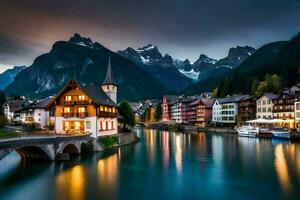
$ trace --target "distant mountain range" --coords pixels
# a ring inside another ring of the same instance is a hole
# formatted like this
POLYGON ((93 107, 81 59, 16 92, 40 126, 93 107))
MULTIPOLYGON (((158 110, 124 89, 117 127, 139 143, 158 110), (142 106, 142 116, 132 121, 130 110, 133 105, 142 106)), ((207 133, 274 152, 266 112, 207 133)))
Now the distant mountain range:
POLYGON ((183 75, 194 82, 196 82, 205 78, 227 71, 226 69, 218 69, 223 68, 233 69, 255 52, 255 49, 249 46, 232 48, 229 51, 228 56, 222 59, 218 60, 209 57, 203 54, 201 54, 197 60, 193 64, 187 59, 183 61, 178 59, 174 59, 168 54, 162 55, 156 46, 150 44, 135 50, 131 46, 122 51, 117 51, 118 54, 135 62, 141 66, 159 79, 164 83, 168 83, 165 85, 171 90, 175 90, 182 89, 188 85, 190 85, 188 81, 183 79, 181 75, 183 75), (172 83, 169 79, 165 80, 170 74, 172 70, 173 71, 172 75, 173 79, 178 83, 178 87, 175 87, 176 83, 172 83), (168 73, 163 74, 163 71, 168 71, 168 73), (150 66, 156 66, 156 68, 148 67, 150 66))
POLYGON ((87 84, 94 84, 99 85, 99 90, 106 73, 109 55, 111 57, 112 69, 119 86, 119 90, 118 95, 119 99, 125 98, 131 100, 137 100, 145 98, 161 97, 164 94, 169 92, 164 86, 147 72, 139 67, 133 62, 109 50, 97 42, 93 43, 90 39, 82 37, 78 34, 76 34, 68 41, 59 41, 54 44, 50 52, 37 57, 34 61, 33 64, 22 71, 16 76, 14 80, 5 90, 5 94, 18 94, 33 97, 43 97, 57 93, 68 80, 75 78, 87 84))
POLYGON ((15 66, 14 68, 10 69, 7 70, 0 74, 0 90, 3 90, 4 89, 10 84, 14 81, 14 79, 18 73, 22 71, 22 70, 26 68, 26 66, 15 66))
MULTIPOLYGON (((168 54, 162 55, 158 48, 150 44, 140 48, 136 49, 129 47, 122 51, 113 52, 106 48, 98 42, 94 42, 90 39, 76 34, 68 40, 70 41, 58 41, 52 47, 51 51, 36 58, 31 66, 11 69, 0 75, 0 84, 7 94, 16 94, 34 97, 42 97, 56 93, 69 79, 76 78, 88 84, 95 84, 100 85, 104 78, 107 66, 108 57, 111 57, 112 64, 114 73, 119 84, 119 98, 125 98, 132 101, 149 98, 160 98, 163 94, 172 93, 197 94, 209 91, 217 87, 221 88, 220 84, 226 80, 226 84, 233 86, 238 84, 240 88, 229 92, 248 92, 252 81, 256 78, 262 80, 267 73, 275 73, 282 76, 285 80, 284 83, 289 84, 299 81, 300 65, 299 59, 300 37, 299 35, 290 41, 276 42, 264 45, 257 50, 248 46, 231 48, 225 58, 219 60, 208 57, 207 55, 201 54, 195 62, 191 63, 188 59, 184 60, 173 58, 168 54), (236 72, 239 74, 239 80, 234 79, 236 72), (294 73, 288 77, 287 73, 294 73)), ((224 92, 228 92, 223 86, 224 92)))
POLYGON ((253 53, 251 56, 244 61, 240 63, 236 69, 232 70, 228 73, 218 75, 214 78, 208 78, 191 85, 184 90, 183 93, 188 94, 193 94, 207 91, 211 91, 215 88, 218 88, 218 92, 221 96, 240 93, 249 94, 252 92, 252 85, 254 80, 261 81, 265 79, 266 74, 277 74, 281 79, 282 87, 289 87, 300 82, 300 33, 289 41, 283 41, 275 42, 264 45, 253 53))

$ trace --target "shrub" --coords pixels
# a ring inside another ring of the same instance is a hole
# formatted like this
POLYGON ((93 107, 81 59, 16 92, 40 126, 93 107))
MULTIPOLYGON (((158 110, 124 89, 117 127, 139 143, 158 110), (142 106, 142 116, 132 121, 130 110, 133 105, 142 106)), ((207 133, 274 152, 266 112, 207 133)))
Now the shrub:
POLYGON ((3 127, 7 125, 8 123, 8 121, 6 117, 4 116, 0 116, 0 127, 3 127))
POLYGON ((105 148, 110 147, 118 143, 118 137, 114 136, 108 136, 106 137, 98 137, 98 142, 104 145, 105 148))
POLYGON ((81 146, 81 154, 84 155, 92 154, 94 151, 94 145, 90 142, 88 143, 82 143, 81 146))

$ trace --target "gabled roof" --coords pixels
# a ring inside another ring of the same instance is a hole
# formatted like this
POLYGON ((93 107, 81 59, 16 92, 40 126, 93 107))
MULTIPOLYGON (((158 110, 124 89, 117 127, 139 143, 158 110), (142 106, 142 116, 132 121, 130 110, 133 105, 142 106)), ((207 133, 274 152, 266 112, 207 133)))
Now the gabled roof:
POLYGON ((48 105, 53 99, 55 97, 49 96, 51 97, 48 97, 37 102, 33 103, 31 107, 34 108, 45 109, 48 105))
POLYGON ((73 79, 66 83, 66 84, 63 88, 50 102, 47 107, 49 107, 67 88, 71 82, 73 82, 88 96, 93 100, 96 105, 103 105, 112 106, 116 106, 115 102, 109 97, 107 95, 102 89, 103 88, 91 85, 88 85, 77 80, 76 80, 73 79))
POLYGON ((18 100, 11 100, 5 103, 4 106, 6 103, 9 107, 9 111, 11 112, 15 112, 23 108, 23 104, 25 103, 25 100, 21 99, 16 99, 18 100))
POLYGON ((265 96, 270 99, 273 100, 279 97, 277 96, 279 95, 272 93, 265 93, 263 94, 257 98, 262 98, 260 97, 265 96))
POLYGON ((109 56, 108 65, 106 76, 104 81, 102 85, 117 85, 117 83, 114 77, 111 66, 111 61, 109 56))
POLYGON ((218 98, 214 101, 218 101, 220 103, 218 104, 232 103, 236 103, 244 99, 245 98, 246 98, 250 95, 240 95, 236 96, 233 96, 225 98, 218 98))
POLYGON ((113 100, 109 97, 107 95, 102 89, 103 88, 91 85, 87 85, 83 83, 81 83, 77 81, 79 86, 88 96, 92 98, 94 102, 98 105, 105 105, 112 106, 116 106, 116 105, 113 100))

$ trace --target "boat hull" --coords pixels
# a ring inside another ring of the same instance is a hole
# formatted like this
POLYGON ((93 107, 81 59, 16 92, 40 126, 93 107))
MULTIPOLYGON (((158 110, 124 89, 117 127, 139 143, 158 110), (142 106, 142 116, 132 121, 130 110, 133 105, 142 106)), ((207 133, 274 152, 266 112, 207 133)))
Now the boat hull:
POLYGON ((283 139, 290 139, 290 133, 288 132, 273 132, 272 135, 273 133, 273 137, 283 139))

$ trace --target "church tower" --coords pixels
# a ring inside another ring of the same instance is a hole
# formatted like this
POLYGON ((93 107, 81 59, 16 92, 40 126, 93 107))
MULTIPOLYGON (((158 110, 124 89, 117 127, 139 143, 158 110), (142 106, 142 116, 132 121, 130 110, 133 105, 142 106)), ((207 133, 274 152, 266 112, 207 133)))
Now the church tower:
POLYGON ((108 65, 106 76, 104 81, 101 87, 102 87, 102 89, 117 105, 117 83, 114 78, 111 67, 111 61, 109 56, 108 65))

